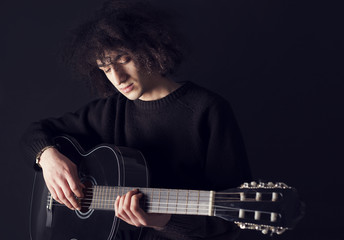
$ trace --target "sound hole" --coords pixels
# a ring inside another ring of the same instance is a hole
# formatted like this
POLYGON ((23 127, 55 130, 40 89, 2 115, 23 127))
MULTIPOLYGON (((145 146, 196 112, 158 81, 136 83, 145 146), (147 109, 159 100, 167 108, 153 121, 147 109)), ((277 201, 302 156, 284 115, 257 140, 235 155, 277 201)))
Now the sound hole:
POLYGON ((81 208, 81 210, 75 210, 77 216, 82 219, 86 219, 90 217, 94 211, 94 209, 90 209, 90 206, 92 202, 93 192, 93 186, 96 185, 96 180, 91 176, 84 176, 81 180, 84 185, 85 185, 84 194, 84 198, 80 200, 81 208))

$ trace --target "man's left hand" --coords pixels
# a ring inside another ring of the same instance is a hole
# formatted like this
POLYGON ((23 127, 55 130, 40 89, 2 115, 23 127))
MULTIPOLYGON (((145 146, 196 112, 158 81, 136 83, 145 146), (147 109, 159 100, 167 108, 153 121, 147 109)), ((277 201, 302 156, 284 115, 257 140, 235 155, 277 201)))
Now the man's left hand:
POLYGON ((169 221, 171 217, 171 214, 145 213, 139 204, 139 200, 144 196, 136 189, 129 192, 122 196, 118 196, 115 202, 115 210, 116 216, 131 225, 138 227, 149 227, 153 228, 157 230, 162 230, 166 225, 169 221))

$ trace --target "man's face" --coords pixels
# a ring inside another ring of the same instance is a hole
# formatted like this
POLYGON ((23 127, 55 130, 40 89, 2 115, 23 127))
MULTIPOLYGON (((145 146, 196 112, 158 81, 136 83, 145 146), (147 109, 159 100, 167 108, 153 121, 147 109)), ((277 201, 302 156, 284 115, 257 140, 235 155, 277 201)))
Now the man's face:
POLYGON ((150 75, 145 71, 141 68, 136 66, 129 54, 123 52, 117 51, 109 51, 105 53, 104 59, 100 60, 96 60, 99 67, 105 74, 114 87, 126 97, 131 100, 141 99, 145 99, 154 88, 154 86, 150 80, 150 75))

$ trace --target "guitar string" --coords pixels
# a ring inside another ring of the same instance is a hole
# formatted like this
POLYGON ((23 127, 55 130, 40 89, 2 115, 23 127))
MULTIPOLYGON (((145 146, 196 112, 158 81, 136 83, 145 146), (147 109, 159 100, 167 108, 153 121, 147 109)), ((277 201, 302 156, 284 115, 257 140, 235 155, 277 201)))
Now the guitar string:
MULTIPOLYGON (((102 193, 97 192, 98 195, 109 195, 113 194, 117 195, 123 195, 128 191, 126 190, 121 191, 121 194, 119 194, 119 192, 120 191, 112 190, 110 191, 104 190, 108 192, 101 192, 102 193), (118 194, 115 193, 117 193, 118 191, 118 194)), ((217 198, 218 198, 222 197, 218 195, 227 195, 225 196, 232 195, 236 195, 236 196, 241 194, 245 194, 245 192, 216 192, 215 194, 217 198)), ((84 193, 86 196, 87 194, 94 195, 95 190, 91 189, 87 189, 84 193)), ((265 194, 272 194, 272 192, 260 192, 258 193, 265 194)), ((164 191, 159 192, 163 194, 168 193, 168 190, 164 190, 164 191)), ((169 192, 170 196, 176 196, 172 194, 174 193, 169 192)), ((257 192, 253 193, 247 193, 253 195, 257 192)), ((197 190, 193 190, 196 192, 197 192, 197 190)), ((209 196, 205 196, 203 197, 207 197, 209 196)), ((207 194, 209 193, 207 192, 206 192, 207 194)), ((185 195, 180 195, 183 196, 185 195)), ((196 197, 198 196, 193 196, 196 197)), ((190 196, 189 194, 188 196, 190 196)))
MULTIPOLYGON (((208 193, 211 191, 203 190, 189 190, 179 189, 181 190, 175 189, 163 189, 155 188, 125 187, 120 187, 100 186, 102 187, 97 186, 93 187, 84 189, 85 192, 91 192, 89 193, 95 192, 97 188, 99 191, 116 192, 121 192, 125 193, 131 190, 135 190, 138 189, 139 191, 148 192, 162 192, 160 193, 168 192, 173 193, 173 191, 186 192, 194 193, 203 192, 208 193)), ((248 193, 244 190, 242 191, 226 192, 216 192, 216 195, 237 194, 245 193, 248 194, 254 194, 258 192, 254 191, 256 189, 250 189, 253 191, 248 193)), ((266 194, 271 194, 274 189, 261 189, 260 188, 259 193, 266 194)), ((278 190, 280 189, 275 189, 278 190)))
MULTIPOLYGON (((121 192, 125 193, 130 189, 124 187, 121 189, 119 188, 117 192, 116 189, 112 187, 107 187, 97 188, 98 192, 93 186, 92 188, 88 188, 84 191, 85 197, 81 201, 82 205, 81 207, 87 208, 93 206, 93 208, 103 208, 112 209, 115 201, 116 200, 107 198, 114 196, 118 192, 117 196, 121 192), (94 195, 99 195, 97 196, 101 198, 95 198, 94 195)), ((196 203, 178 203, 178 211, 187 212, 196 209, 198 213, 201 210, 208 212, 209 204, 208 205, 209 196, 198 196, 198 198, 193 200, 194 201, 198 201, 200 202, 204 201, 208 204, 196 203), (196 206, 196 208, 192 208, 189 206, 196 206)), ((237 202, 256 202, 256 198, 245 198, 245 200, 241 200, 238 196, 242 192, 216 192, 215 199, 216 203, 237 202), (230 195, 235 197, 226 197, 230 195)), ((154 204, 159 204, 159 208, 166 208, 166 209, 170 208, 177 207, 177 202, 166 202, 169 201, 180 201, 180 197, 176 196, 176 198, 173 198, 173 194, 167 198, 161 198, 157 201, 151 200, 146 201, 146 207, 153 207, 154 204)), ((214 205, 218 212, 229 211, 237 211, 243 208, 227 207, 218 205, 214 205)), ((163 189, 159 189, 160 193, 170 193, 169 190, 163 189)), ((51 205, 58 206, 62 206, 62 204, 56 202, 51 205)), ((194 192, 199 193, 201 192, 196 190, 192 190, 187 193, 194 192)), ((51 196, 49 193, 48 200, 50 203, 51 196)), ((192 196, 185 196, 181 196, 187 199, 188 197, 192 198, 192 196)), ((271 202, 269 201, 264 201, 260 200, 259 203, 266 202, 271 202)), ((176 212, 176 210, 171 209, 171 212, 176 212)), ((192 201, 190 198, 188 201, 192 201)), ((248 211, 253 211, 251 210, 245 210, 248 211)), ((151 192, 153 193, 154 189, 151 192)))
MULTIPOLYGON (((205 208, 196 207, 192 208, 188 207, 178 207, 178 209, 167 209, 170 207, 159 206, 161 207, 157 209, 153 208, 148 210, 152 211, 154 213, 163 213, 180 214, 201 215, 209 215, 209 211, 208 206, 204 205, 205 208)), ((255 210, 242 208, 226 207, 215 205, 214 206, 216 209, 216 213, 220 214, 224 216, 232 216, 234 215, 229 213, 236 213, 241 210, 243 210, 246 212, 255 212, 255 210)), ((106 210, 114 210, 114 209, 113 205, 106 205, 101 208, 99 208, 95 207, 90 209, 102 209, 106 208, 106 210)), ((259 211, 260 213, 271 214, 272 212, 263 211, 259 211)), ((65 206, 62 204, 56 203, 52 205, 55 206, 65 206)))
MULTIPOLYGON (((202 207, 204 206, 208 207, 209 205, 209 203, 205 201, 203 203, 187 202, 168 202, 156 201, 152 200, 150 201, 146 201, 145 203, 146 205, 151 204, 149 205, 159 204, 162 206, 170 205, 173 206, 182 206, 186 205, 189 206, 193 206, 193 205, 202 207)), ((81 200, 81 202, 79 202, 85 206, 96 205, 113 205, 115 202, 115 200, 109 200, 103 201, 105 200, 87 201, 81 200)), ((53 204, 57 203, 58 202, 54 200, 53 204)), ((232 203, 234 201, 228 201, 228 202, 232 203)), ((50 200, 51 199, 48 199, 48 203, 50 200)), ((240 202, 242 201, 238 201, 236 202, 240 202)), ((227 202, 226 201, 222 201, 225 202, 227 202)))
MULTIPOLYGON (((203 210, 208 212, 209 204, 199 203, 177 203, 179 204, 167 202, 165 203, 153 201, 147 201, 145 207, 158 208, 169 208, 178 207, 178 209, 187 209, 192 210, 193 208, 191 207, 195 206, 194 210, 195 209, 203 210), (160 204, 159 207, 154 206, 154 204, 160 204)), ((110 200, 104 203, 103 201, 97 202, 92 202, 92 204, 88 204, 82 201, 81 203, 81 207, 91 207, 92 209, 91 205, 93 205, 93 208, 110 208, 110 210, 113 206, 115 201, 114 200, 110 200)), ((244 208, 238 208, 225 206, 217 205, 215 203, 214 207, 218 208, 219 210, 224 209, 230 209, 235 210, 242 209, 244 208)), ((58 206, 64 206, 64 205, 57 202, 55 202, 51 205, 58 206)))
MULTIPOLYGON (((197 210, 197 212, 202 212, 208 213, 209 211, 209 205, 201 205, 193 204, 194 206, 195 207, 185 206, 178 207, 178 210, 170 209, 171 213, 172 212, 178 211, 176 212, 182 211, 186 212, 184 211, 190 212, 193 210, 197 210)), ((240 208, 227 207, 222 207, 222 209, 218 209, 221 211, 224 208, 224 209, 234 211, 238 211, 239 209, 240 208)), ((102 205, 101 208, 112 209, 114 209, 113 204, 109 205, 110 204, 104 204, 106 205, 102 205)), ((169 208, 173 208, 169 206, 164 205, 166 206, 159 206, 159 209, 162 210, 169 208)), ((54 206, 66 206, 62 204, 55 202, 57 203, 51 204, 54 206)), ((80 207, 89 207, 89 205, 83 205, 80 207)), ((222 206, 214 205, 214 207, 218 207, 220 208, 222 206)), ((95 208, 90 208, 93 209, 99 209, 99 207, 93 207, 95 208)), ((150 210, 157 208, 158 207, 153 207, 150 210)), ((152 207, 150 206, 145 206, 148 207, 152 207)), ((175 205, 176 204, 172 205, 175 206, 175 205)))
MULTIPOLYGON (((232 203, 239 202, 258 202, 262 203, 267 202, 272 202, 268 200, 262 200, 258 201, 254 198, 245 198, 245 200, 240 200, 240 198, 233 197, 231 198, 219 198, 215 197, 215 202, 219 202, 223 203, 228 202, 234 202, 232 203)), ((87 202, 95 202, 99 203, 104 202, 104 203, 109 202, 114 202, 116 199, 116 197, 112 198, 107 198, 110 196, 106 196, 107 199, 101 198, 95 198, 91 197, 81 198, 80 201, 87 202)), ((172 201, 183 201, 187 199, 185 198, 170 198, 172 197, 167 198, 161 197, 159 200, 154 202, 154 200, 158 200, 153 198, 151 200, 147 200, 156 203, 162 203, 162 204, 168 201, 172 203, 169 204, 177 204, 172 201)), ((209 201, 209 197, 201 197, 203 198, 195 199, 188 199, 187 202, 198 201, 202 201, 208 203, 209 201)), ((50 201, 52 197, 48 196, 48 201, 50 201)), ((183 205, 183 202, 179 203, 183 205)))
MULTIPOLYGON (((159 208, 171 208, 176 207, 180 210, 192 211, 193 209, 191 206, 197 206, 194 209, 208 211, 209 205, 208 203, 209 197, 202 196, 198 201, 202 202, 203 200, 207 204, 201 203, 194 203, 186 202, 188 203, 167 202, 173 200, 179 200, 179 198, 160 198, 160 201, 150 200, 146 201, 146 207, 151 207, 155 204, 159 204, 159 208), (202 209, 202 207, 205 208, 206 209, 202 209), (166 202, 163 201, 166 200, 166 202)), ((87 195, 93 198, 83 198, 81 201, 83 207, 89 207, 93 204, 93 207, 112 209, 115 201, 114 199, 107 199, 99 198, 97 199, 92 196, 94 195, 87 195)), ((215 197, 216 203, 237 202, 256 202, 256 198, 247 198, 244 200, 240 200, 240 198, 234 197, 236 198, 231 198, 215 197), (221 199, 221 201, 218 200, 221 199)), ((217 208, 217 212, 219 212, 223 209, 227 209, 224 211, 233 210, 231 211, 237 211, 243 208, 226 207, 214 204, 214 207, 217 208)), ((269 201, 259 201, 260 203, 265 202, 271 202, 269 201)), ((63 205, 58 203, 52 205, 63 205)), ((51 194, 48 198, 50 202, 51 194)), ((251 210, 246 210, 249 211, 251 210)))
MULTIPOLYGON (((95 198, 93 192, 89 192, 87 193, 86 193, 84 198, 80 198, 84 201, 112 201, 118 197, 116 196, 122 196, 120 195, 116 195, 116 193, 115 192, 104 194, 95 194, 98 195, 98 198, 95 198), (113 197, 113 199, 110 198, 113 197)), ((174 197, 174 196, 168 196, 166 199, 165 196, 159 197, 160 201, 169 200, 174 200, 178 201, 188 199, 188 201, 193 201, 191 200, 198 201, 204 201, 208 202, 209 200, 209 196, 203 196, 199 197, 195 196, 184 196, 182 195, 175 198, 174 197)), ((247 198, 246 196, 245 200, 240 200, 240 197, 236 196, 230 197, 215 196, 215 201, 220 202, 226 202, 227 200, 240 201, 240 202, 247 201, 258 201, 254 198, 247 198)), ((265 200, 261 200, 258 202, 269 202, 271 201, 265 200)), ((49 202, 50 200, 51 195, 49 193, 48 200, 49 202)), ((232 194, 226 194, 229 195, 234 195, 232 194)), ((154 196, 151 198, 154 199, 154 196)))

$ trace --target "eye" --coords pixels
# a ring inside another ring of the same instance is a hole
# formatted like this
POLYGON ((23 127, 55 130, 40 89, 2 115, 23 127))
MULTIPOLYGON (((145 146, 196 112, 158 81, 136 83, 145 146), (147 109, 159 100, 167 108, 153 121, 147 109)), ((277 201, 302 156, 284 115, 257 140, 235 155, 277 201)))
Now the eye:
POLYGON ((121 64, 125 64, 131 61, 131 57, 129 55, 125 54, 126 55, 122 55, 118 56, 117 61, 117 63, 121 64))
POLYGON ((111 70, 111 68, 107 68, 109 69, 105 69, 103 70, 105 73, 109 73, 111 70))

